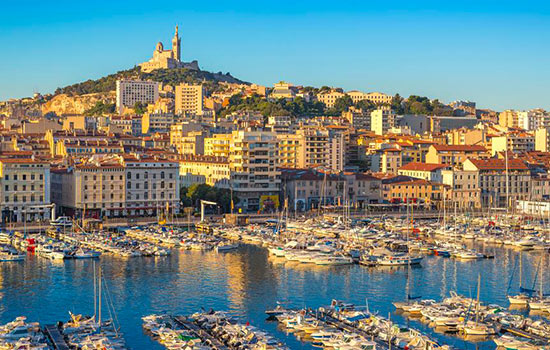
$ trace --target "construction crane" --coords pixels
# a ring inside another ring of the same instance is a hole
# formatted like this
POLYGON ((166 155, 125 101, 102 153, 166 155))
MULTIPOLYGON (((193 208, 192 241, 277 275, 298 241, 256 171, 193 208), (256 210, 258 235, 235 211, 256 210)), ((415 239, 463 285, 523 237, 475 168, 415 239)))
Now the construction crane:
POLYGON ((199 222, 203 223, 204 221, 204 214, 205 206, 208 205, 217 205, 217 203, 215 202, 208 201, 204 200, 200 200, 201 208, 201 221, 199 222))

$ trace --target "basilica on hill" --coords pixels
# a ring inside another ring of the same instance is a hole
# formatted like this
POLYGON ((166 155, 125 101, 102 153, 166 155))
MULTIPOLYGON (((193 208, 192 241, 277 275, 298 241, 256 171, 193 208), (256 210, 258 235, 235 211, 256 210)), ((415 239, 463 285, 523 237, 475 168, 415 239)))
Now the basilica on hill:
POLYGON ((158 42, 152 58, 148 61, 140 64, 141 71, 147 73, 157 69, 162 69, 185 68, 195 70, 199 70, 198 62, 196 60, 191 62, 181 62, 181 40, 178 31, 178 26, 176 25, 174 37, 172 39, 172 48, 169 50, 165 50, 162 42, 158 42))

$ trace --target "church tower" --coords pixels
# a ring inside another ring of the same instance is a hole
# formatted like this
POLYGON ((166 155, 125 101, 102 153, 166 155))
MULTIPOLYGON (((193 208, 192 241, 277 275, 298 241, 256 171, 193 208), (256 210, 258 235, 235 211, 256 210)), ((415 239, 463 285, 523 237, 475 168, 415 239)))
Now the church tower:
POLYGON ((172 48, 173 58, 177 60, 177 61, 181 61, 181 41, 178 35, 178 27, 176 24, 175 30, 175 34, 172 40, 172 48))

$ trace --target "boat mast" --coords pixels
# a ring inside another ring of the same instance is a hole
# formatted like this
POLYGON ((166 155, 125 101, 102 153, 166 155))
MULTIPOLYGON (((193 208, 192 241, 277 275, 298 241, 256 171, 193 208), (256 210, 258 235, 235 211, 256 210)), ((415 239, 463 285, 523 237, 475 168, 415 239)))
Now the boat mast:
POLYGON ((102 306, 102 297, 101 299, 102 293, 102 284, 101 277, 102 273, 101 266, 99 266, 98 275, 98 292, 99 290, 98 297, 98 322, 99 326, 101 326, 102 306))
POLYGON ((505 159, 506 179, 506 213, 508 216, 509 202, 509 176, 508 157, 508 136, 506 133, 506 138, 505 159))
POLYGON ((93 262, 93 279, 94 297, 94 320, 98 319, 97 318, 97 314, 96 312, 97 310, 97 293, 96 274, 96 268, 95 259, 93 262))
POLYGON ((480 300, 479 302, 480 296, 480 283, 481 279, 480 274, 478 274, 478 278, 477 295, 476 312, 476 318, 475 323, 476 327, 478 325, 479 315, 479 306, 480 300))

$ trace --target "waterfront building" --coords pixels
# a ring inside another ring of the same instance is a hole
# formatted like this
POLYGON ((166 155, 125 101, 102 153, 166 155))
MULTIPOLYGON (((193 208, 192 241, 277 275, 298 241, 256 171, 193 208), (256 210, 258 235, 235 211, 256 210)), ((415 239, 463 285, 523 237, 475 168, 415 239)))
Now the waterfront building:
POLYGON ((421 179, 406 179, 403 181, 393 181, 388 184, 388 197, 390 202, 395 203, 414 203, 429 208, 440 208, 443 201, 443 196, 450 196, 450 190, 444 190, 444 184, 429 181, 421 179))
POLYGON ((159 82, 127 79, 120 79, 116 81, 116 106, 118 114, 123 114, 126 107, 127 108, 133 108, 138 101, 144 104, 154 104, 159 98, 159 82))
POLYGON ((467 159, 464 163, 462 170, 478 172, 478 186, 481 191, 481 204, 485 207, 498 207, 503 208, 513 206, 514 201, 529 199, 530 193, 530 183, 531 177, 529 168, 524 161, 517 159, 491 159, 467 159))
POLYGON ((184 155, 179 160, 179 167, 180 185, 183 187, 188 187, 194 184, 205 184, 216 187, 230 189, 230 172, 228 159, 224 157, 209 156, 191 155, 184 155))
POLYGON ((2 218, 2 222, 32 222, 30 221, 49 219, 51 214, 50 197, 51 190, 50 185, 50 166, 48 162, 31 158, 10 158, 4 159, 0 159, 0 211, 2 218))
POLYGON ((124 160, 126 180, 126 213, 130 216, 135 216, 152 215, 161 210, 168 208, 171 213, 178 214, 180 207, 179 162, 136 155, 135 155, 125 155, 124 160))
POLYGON ((450 166, 446 164, 434 164, 414 162, 409 162, 411 163, 406 164, 399 168, 398 175, 403 175, 417 178, 439 183, 443 183, 442 171, 446 169, 450 169, 450 166))
POLYGON ((442 182, 446 185, 448 185, 451 192, 450 195, 450 202, 447 208, 453 209, 456 205, 456 209, 477 209, 481 207, 481 190, 479 187, 478 172, 472 170, 448 169, 441 170, 442 178, 442 182))
POLYGON ((229 158, 229 162, 231 173, 231 182, 234 193, 239 199, 238 207, 245 211, 274 210, 279 207, 280 173, 278 166, 277 138, 275 133, 269 132, 239 130, 241 131, 233 131, 230 146, 231 150, 229 158))

